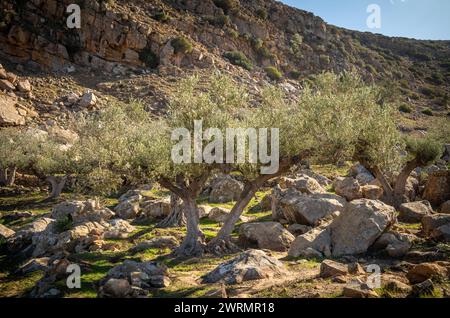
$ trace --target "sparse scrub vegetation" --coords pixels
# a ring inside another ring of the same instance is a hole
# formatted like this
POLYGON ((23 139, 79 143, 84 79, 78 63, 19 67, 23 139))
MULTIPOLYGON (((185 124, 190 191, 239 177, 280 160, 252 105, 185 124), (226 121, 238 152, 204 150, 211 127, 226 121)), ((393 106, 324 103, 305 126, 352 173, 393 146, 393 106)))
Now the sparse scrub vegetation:
POLYGON ((158 67, 159 63, 159 57, 149 48, 147 48, 140 52, 139 57, 141 61, 145 63, 146 66, 150 68, 154 68, 158 67))
POLYGON ((224 57, 228 59, 232 64, 243 67, 245 69, 250 71, 253 69, 253 65, 250 59, 247 58, 244 53, 237 51, 232 51, 224 53, 224 57))
POLYGON ((218 7, 224 10, 225 14, 232 14, 237 12, 240 6, 240 4, 239 0, 214 0, 214 4, 218 7))
POLYGON ((192 52, 193 48, 192 44, 189 41, 189 40, 184 37, 177 37, 171 41, 171 44, 174 49, 175 53, 177 53, 188 54, 192 52))
POLYGON ((157 12, 151 17, 157 21, 162 22, 162 23, 166 22, 170 20, 170 16, 164 11, 162 10, 157 12))
POLYGON ((399 106, 399 111, 403 113, 411 113, 413 112, 413 108, 409 105, 404 103, 399 106))
POLYGON ((434 115, 432 110, 429 108, 427 108, 423 110, 422 109, 421 113, 427 116, 432 116, 434 115))
POLYGON ((267 20, 268 16, 268 14, 267 10, 263 8, 258 8, 260 9, 257 9, 256 13, 258 17, 259 17, 263 20, 267 20))
POLYGON ((265 70, 266 73, 269 78, 273 80, 280 80, 283 76, 281 72, 275 67, 271 66, 273 67, 266 67, 265 70))

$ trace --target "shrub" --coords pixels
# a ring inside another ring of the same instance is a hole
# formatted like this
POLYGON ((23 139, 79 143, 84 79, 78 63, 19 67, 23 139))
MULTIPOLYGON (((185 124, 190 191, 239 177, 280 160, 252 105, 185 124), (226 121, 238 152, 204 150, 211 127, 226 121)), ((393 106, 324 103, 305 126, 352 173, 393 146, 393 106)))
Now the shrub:
POLYGON ((251 44, 254 49, 257 50, 261 49, 262 48, 264 43, 262 39, 258 38, 252 38, 251 40, 251 44))
POLYGON ((423 110, 422 109, 422 114, 429 116, 433 116, 433 113, 431 109, 427 108, 423 110))
POLYGON ((262 20, 266 20, 268 18, 268 14, 267 11, 263 8, 258 8, 256 12, 257 16, 261 18, 262 20))
POLYGON ((251 71, 253 69, 253 65, 251 61, 247 57, 244 53, 237 51, 231 51, 224 53, 224 57, 228 59, 232 64, 240 66, 247 70, 251 71))
POLYGON ((250 41, 252 37, 251 36, 249 33, 245 33, 241 35, 243 36, 242 37, 245 39, 243 40, 250 41))
POLYGON ((171 42, 171 44, 175 51, 175 53, 181 53, 186 54, 191 53, 193 48, 192 45, 186 38, 182 37, 180 37, 173 39, 171 42))
POLYGON ((320 63, 324 65, 328 65, 330 62, 330 57, 326 55, 320 55, 319 57, 320 63))
POLYGON ((422 87, 421 92, 425 95, 429 97, 433 97, 435 94, 433 90, 434 89, 432 89, 428 87, 422 87))
POLYGON ((282 73, 276 68, 272 66, 270 67, 266 67, 265 70, 266 73, 269 78, 273 80, 280 80, 282 77, 282 73))
POLYGON ((365 67, 368 72, 372 74, 376 74, 377 72, 374 66, 373 65, 367 64, 365 67))
POLYGON ((292 70, 294 71, 290 71, 288 75, 289 75, 289 77, 296 80, 300 78, 301 74, 301 72, 296 70, 292 70))
POLYGON ((224 14, 235 13, 237 12, 240 5, 240 4, 239 0, 214 0, 214 4, 218 7, 222 9, 226 13, 224 14))
POLYGON ((146 66, 150 68, 154 68, 158 67, 159 63, 159 57, 149 48, 147 48, 140 52, 139 57, 141 61, 145 63, 146 66))
POLYGON ((228 26, 230 23, 231 22, 229 16, 225 15, 221 14, 223 15, 213 16, 208 16, 204 17, 205 20, 211 24, 215 26, 220 27, 228 26))
POLYGON ((263 46, 264 47, 259 48, 257 52, 259 56, 260 57, 264 59, 273 59, 275 56, 268 48, 263 46))
POLYGON ((153 19, 158 21, 161 22, 166 22, 170 20, 170 16, 163 11, 160 11, 156 13, 152 16, 153 19))
POLYGON ((228 33, 232 38, 236 39, 239 37, 239 33, 236 30, 230 29, 229 28, 228 33))
POLYGON ((409 105, 407 104, 403 104, 399 106, 399 111, 405 113, 411 113, 413 112, 413 108, 409 105))
POLYGON ((290 41, 290 47, 291 53, 297 57, 297 58, 301 58, 301 47, 303 42, 303 38, 300 34, 296 33, 292 38, 290 41))

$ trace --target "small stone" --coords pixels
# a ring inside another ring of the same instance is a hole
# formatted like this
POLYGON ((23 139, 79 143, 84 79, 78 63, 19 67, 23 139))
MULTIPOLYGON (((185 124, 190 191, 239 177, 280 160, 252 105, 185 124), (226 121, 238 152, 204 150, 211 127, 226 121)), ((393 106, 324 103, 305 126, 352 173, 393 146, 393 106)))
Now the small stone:
POLYGON ((325 278, 340 276, 344 276, 348 274, 348 269, 347 265, 330 260, 325 260, 321 263, 320 270, 320 277, 325 278))
POLYGON ((92 92, 86 92, 81 98, 79 102, 79 106, 83 108, 90 108, 94 107, 97 103, 97 99, 96 95, 92 92))
POLYGON ((26 93, 31 92, 32 89, 31 84, 28 80, 19 80, 17 84, 17 89, 21 92, 26 93))

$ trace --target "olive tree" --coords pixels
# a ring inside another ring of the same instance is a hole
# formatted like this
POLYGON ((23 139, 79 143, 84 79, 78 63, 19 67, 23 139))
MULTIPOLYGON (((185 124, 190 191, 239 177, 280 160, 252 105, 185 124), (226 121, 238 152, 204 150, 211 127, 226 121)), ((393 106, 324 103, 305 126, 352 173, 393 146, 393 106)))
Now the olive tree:
POLYGON ((142 148, 146 138, 152 139, 152 132, 150 126, 152 119, 149 113, 144 110, 144 106, 135 100, 129 103, 112 103, 103 109, 79 116, 72 121, 71 127, 78 135, 78 139, 72 150, 74 164, 77 173, 76 182, 76 187, 80 190, 101 195, 106 195, 117 192, 122 185, 132 185, 136 183, 150 181, 150 176, 143 173, 141 168, 135 164, 135 154, 142 148))
POLYGON ((219 149, 211 146, 215 141, 219 142, 227 127, 233 124, 240 113, 240 109, 245 108, 247 103, 247 94, 239 87, 233 84, 230 78, 218 74, 202 80, 195 76, 183 80, 179 83, 177 92, 171 96, 166 116, 158 124, 158 136, 154 136, 151 140, 147 138, 147 146, 142 146, 141 151, 135 152, 136 164, 141 167, 164 187, 181 199, 183 216, 178 209, 178 215, 168 216, 174 218, 185 217, 187 233, 181 245, 175 253, 180 256, 190 256, 203 254, 205 238, 199 227, 199 213, 196 200, 212 172, 219 169, 225 164, 219 160, 209 160, 205 157, 220 158, 219 149))
POLYGON ((377 108, 375 88, 366 86, 356 74, 346 73, 339 76, 331 73, 326 73, 315 77, 311 83, 307 84, 296 102, 289 102, 280 90, 270 86, 264 93, 260 105, 247 114, 242 123, 249 127, 279 127, 279 153, 280 163, 278 171, 270 174, 260 174, 260 164, 253 164, 235 165, 235 169, 241 172, 246 180, 243 192, 233 207, 218 234, 208 245, 209 251, 219 254, 235 249, 230 239, 234 226, 251 199, 266 181, 279 176, 287 172, 301 160, 307 159, 317 163, 334 163, 352 158, 361 127, 360 118, 364 115, 368 108, 377 108))
POLYGON ((56 137, 39 130, 30 129, 26 132, 27 138, 24 144, 23 153, 28 157, 26 170, 28 170, 41 179, 49 183, 50 189, 49 199, 55 199, 60 196, 70 175, 74 172, 74 167, 70 149, 72 145, 60 143, 56 137))
POLYGON ((0 130, 0 185, 5 186, 12 186, 15 181, 15 175, 18 168, 22 168, 26 165, 27 158, 23 150, 23 145, 26 137, 24 133, 21 129, 11 127, 9 128, 4 128, 0 130))
POLYGON ((395 123, 395 108, 388 104, 382 105, 373 112, 369 112, 360 120, 363 124, 356 149, 354 158, 362 164, 375 176, 382 186, 384 193, 387 202, 397 207, 408 200, 405 196, 407 181, 413 170, 419 167, 424 167, 429 165, 439 158, 443 151, 443 143, 433 132, 424 137, 414 137, 402 136, 398 130, 395 123))

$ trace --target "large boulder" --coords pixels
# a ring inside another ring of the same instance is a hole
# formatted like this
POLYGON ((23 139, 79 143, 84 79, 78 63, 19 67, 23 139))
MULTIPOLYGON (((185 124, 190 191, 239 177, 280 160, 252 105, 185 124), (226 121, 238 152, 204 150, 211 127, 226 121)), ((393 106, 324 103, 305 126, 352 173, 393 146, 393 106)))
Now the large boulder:
POLYGON ((412 245, 412 242, 416 239, 413 235, 409 235, 396 232, 384 232, 371 247, 375 250, 385 250, 388 255, 392 257, 402 257, 407 254, 410 249, 412 245))
POLYGON ((160 219, 165 217, 169 215, 171 210, 170 198, 162 198, 164 199, 151 200, 147 200, 142 202, 140 206, 140 210, 139 215, 142 216, 151 218, 160 219))
POLYGON ((357 179, 350 177, 348 177, 344 178, 340 177, 335 180, 334 184, 334 188, 337 195, 344 197, 349 201, 362 198, 363 196, 361 187, 357 179))
POLYGON ((282 263, 276 259, 267 255, 264 251, 258 250, 249 250, 242 253, 235 258, 219 265, 212 271, 202 277, 202 283, 215 283, 221 281, 227 284, 235 284, 250 280, 255 280, 268 278, 268 279, 287 274, 287 271, 282 263))
POLYGON ((163 264, 150 261, 141 263, 129 260, 125 260, 123 263, 109 270, 105 278, 102 279, 99 284, 99 297, 134 297, 145 296, 151 288, 160 288, 168 286, 170 282, 167 271, 167 267, 163 264))
POLYGON ((425 236, 438 240, 447 241, 445 242, 450 242, 450 214, 435 214, 433 215, 427 215, 422 218, 422 230, 425 236))
POLYGON ((279 223, 273 222, 263 222, 259 223, 250 223, 241 225, 239 231, 239 238, 242 243, 249 246, 255 245, 261 249, 266 249, 276 251, 286 251, 289 247, 295 237, 279 223))
POLYGON ((316 180, 320 185, 320 186, 325 187, 330 186, 328 185, 332 184, 332 181, 326 177, 315 172, 309 169, 304 169, 300 171, 302 175, 311 177, 312 178, 316 180))
POLYGON ((441 170, 434 172, 430 175, 426 184, 425 189, 423 195, 423 199, 428 201, 435 206, 439 206, 450 199, 450 170, 441 170))
POLYGON ((356 164, 350 168, 350 175, 356 179, 359 183, 361 186, 370 184, 371 183, 375 180, 375 178, 364 166, 360 164, 356 164))
POLYGON ((213 221, 222 223, 225 222, 225 221, 228 216, 231 210, 219 207, 215 207, 211 209, 208 215, 208 218, 213 221))
POLYGON ((396 221, 394 208, 379 201, 365 199, 353 200, 348 204, 346 209, 334 220, 330 226, 331 231, 332 251, 333 256, 353 255, 363 253, 369 248, 384 231, 396 221))
POLYGON ((374 200, 380 200, 382 197, 384 192, 382 187, 375 185, 365 185, 361 187, 362 193, 363 198, 374 200))
POLYGON ((317 180, 309 176, 305 175, 300 175, 295 178, 288 178, 286 177, 280 178, 280 185, 283 189, 292 188, 302 193, 308 194, 317 193, 326 193, 325 189, 321 186, 317 180))
POLYGON ((229 175, 219 177, 211 182, 211 190, 209 196, 209 202, 214 203, 224 203, 234 201, 238 201, 239 197, 243 190, 243 183, 234 179, 229 175))
POLYGON ((317 193, 309 195, 303 194, 293 189, 289 189, 286 191, 278 193, 272 208, 273 208, 273 215, 277 215, 292 224, 299 224, 315 226, 321 220, 333 214, 344 210, 346 203, 345 199, 333 194, 321 194, 317 193))
POLYGON ((109 222, 109 226, 102 236, 106 239, 123 239, 128 238, 129 234, 137 230, 136 229, 136 228, 129 223, 128 221, 121 219, 114 219, 109 222))
POLYGON ((135 196, 129 198, 119 203, 114 209, 117 216, 123 219, 129 219, 136 218, 139 212, 140 208, 140 202, 143 196, 139 195, 135 195, 135 196))
POLYGON ((54 226, 56 222, 54 219, 48 218, 39 218, 31 223, 24 226, 17 231, 14 235, 10 236, 7 240, 7 245, 9 250, 13 252, 17 252, 28 245, 32 243, 32 237, 45 231, 50 231, 54 226))
POLYGON ((319 227, 315 228, 308 232, 302 235, 296 237, 296 238, 289 248, 288 255, 291 257, 297 257, 301 256, 306 257, 327 257, 331 256, 331 235, 330 231, 329 224, 327 224, 319 227))
POLYGON ((86 201, 69 201, 63 202, 55 206, 52 210, 52 218, 59 220, 63 220, 68 219, 76 223, 87 221, 94 221, 98 222, 104 220, 109 220, 114 216, 114 212, 107 208, 102 208, 99 203, 95 200, 88 200, 86 201))
POLYGON ((424 216, 433 214, 433 209, 428 201, 418 201, 416 202, 411 202, 402 204, 399 208, 399 213, 398 217, 399 221, 407 223, 420 223, 424 216))

